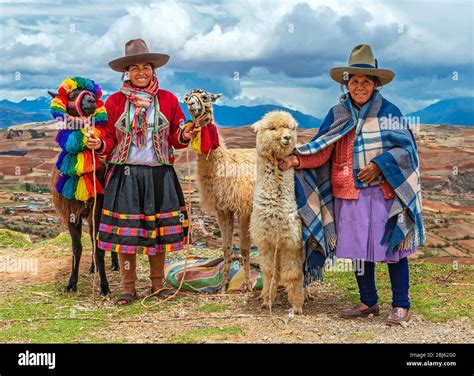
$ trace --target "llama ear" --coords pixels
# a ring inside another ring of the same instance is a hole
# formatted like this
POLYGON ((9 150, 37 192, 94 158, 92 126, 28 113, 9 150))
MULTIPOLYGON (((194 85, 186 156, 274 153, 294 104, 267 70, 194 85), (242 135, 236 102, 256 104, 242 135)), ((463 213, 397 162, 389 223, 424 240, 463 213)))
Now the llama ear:
POLYGON ((258 121, 251 125, 252 129, 253 129, 254 133, 257 133, 262 124, 262 120, 258 121))
POLYGON ((218 98, 222 96, 222 93, 218 93, 220 94, 211 94, 211 101, 213 102, 217 101, 218 98))
POLYGON ((53 98, 54 98, 60 94, 52 92, 51 91, 47 91, 49 95, 53 98))

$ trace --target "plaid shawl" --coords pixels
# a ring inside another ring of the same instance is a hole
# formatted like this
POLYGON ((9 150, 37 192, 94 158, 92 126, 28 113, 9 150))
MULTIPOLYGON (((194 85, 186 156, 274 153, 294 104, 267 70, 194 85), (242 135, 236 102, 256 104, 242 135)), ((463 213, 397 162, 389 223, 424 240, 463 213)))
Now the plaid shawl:
MULTIPOLYGON (((353 172, 357 189, 379 184, 382 176, 370 184, 359 181, 356 176, 368 162, 372 161, 380 167, 383 175, 395 192, 395 196, 390 212, 381 244, 388 243, 387 255, 391 255, 394 251, 423 245, 425 240, 425 232, 423 223, 418 154, 415 139, 410 127, 397 107, 385 99, 378 91, 374 91, 370 101, 361 108, 358 114, 348 97, 330 110, 315 137, 308 143, 297 147, 293 153, 300 155, 308 155, 316 153, 336 142, 356 126, 356 135, 354 143, 353 172)), ((331 173, 331 161, 318 168, 295 170, 295 187, 298 210, 303 222, 303 240, 306 251, 305 274, 305 285, 316 279, 321 279, 322 268, 327 255, 333 256, 337 241, 337 237, 334 220, 334 209, 330 177, 331 173)))

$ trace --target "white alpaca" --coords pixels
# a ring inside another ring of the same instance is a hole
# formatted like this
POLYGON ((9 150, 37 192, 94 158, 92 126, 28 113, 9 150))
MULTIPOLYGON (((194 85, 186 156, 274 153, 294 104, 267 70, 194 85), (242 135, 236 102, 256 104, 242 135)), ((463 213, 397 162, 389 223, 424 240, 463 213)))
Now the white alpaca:
POLYGON ((297 135, 296 131, 297 122, 289 113, 281 111, 273 111, 268 113, 259 121, 252 126, 257 134, 257 172, 250 225, 251 240, 259 248, 260 264, 263 274, 263 289, 261 295, 263 302, 262 308, 269 308, 276 297, 278 285, 284 285, 288 294, 288 299, 295 314, 301 314, 304 301, 303 272, 304 253, 303 252, 301 219, 298 214, 295 195, 294 170, 279 171, 276 161, 291 154, 296 144, 297 135), (270 297, 270 287, 272 283, 272 289, 270 297))

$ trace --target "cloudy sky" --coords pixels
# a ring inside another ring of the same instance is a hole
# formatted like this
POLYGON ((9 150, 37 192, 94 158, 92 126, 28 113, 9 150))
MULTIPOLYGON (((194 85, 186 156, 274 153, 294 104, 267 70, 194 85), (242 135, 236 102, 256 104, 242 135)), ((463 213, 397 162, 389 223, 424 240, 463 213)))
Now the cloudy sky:
POLYGON ((340 87, 328 77, 330 67, 346 65, 351 48, 360 43, 371 44, 381 67, 396 71, 396 79, 382 90, 386 97, 396 103, 406 114, 442 99, 474 95, 474 6, 471 0, 404 1, 400 0, 317 0, 313 1, 271 0, 255 0, 187 1, 183 0, 103 1, 57 1, 41 0, 28 2, 0 0, 0 99, 20 100, 44 96, 47 89, 55 89, 67 75, 82 75, 96 80, 106 93, 117 91, 120 86, 120 74, 108 69, 108 61, 123 55, 125 41, 136 38, 145 38, 151 51, 171 54, 170 62, 157 72, 161 87, 173 92, 180 98, 194 87, 224 93, 219 103, 231 105, 272 103, 283 105, 321 118, 335 104, 340 93, 340 87))

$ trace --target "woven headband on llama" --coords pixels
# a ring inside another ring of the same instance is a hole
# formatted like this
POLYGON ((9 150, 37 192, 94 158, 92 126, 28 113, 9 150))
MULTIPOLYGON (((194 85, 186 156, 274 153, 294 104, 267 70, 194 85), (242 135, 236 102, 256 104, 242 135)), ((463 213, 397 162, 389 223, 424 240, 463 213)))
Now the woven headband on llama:
MULTIPOLYGON (((78 118, 77 124, 79 129, 60 129, 55 140, 62 150, 57 159, 56 166, 60 173, 55 183, 55 190, 69 200, 75 199, 82 201, 86 201, 94 196, 94 178, 96 182, 96 192, 99 194, 103 192, 103 187, 95 176, 93 157, 95 161, 95 170, 100 169, 100 161, 97 154, 86 147, 87 140, 92 134, 97 137, 101 136, 100 130, 93 125, 104 125, 108 119, 104 104, 100 99, 102 95, 99 85, 90 79, 79 77, 65 78, 58 90, 58 95, 51 101, 51 112, 54 119, 66 121, 74 117, 67 113, 69 94, 75 90, 82 90, 93 95, 96 101, 96 110, 91 116, 78 118), (82 122, 83 127, 79 126, 82 122)), ((82 93, 78 95, 79 101, 83 98, 82 93)))

